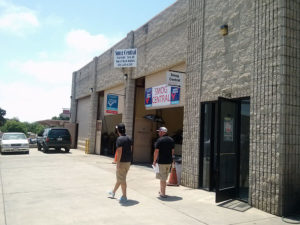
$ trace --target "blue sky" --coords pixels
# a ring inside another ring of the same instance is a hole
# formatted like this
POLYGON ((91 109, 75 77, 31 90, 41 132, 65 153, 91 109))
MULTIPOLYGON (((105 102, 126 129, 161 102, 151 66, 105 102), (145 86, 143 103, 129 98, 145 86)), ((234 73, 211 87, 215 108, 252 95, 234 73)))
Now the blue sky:
POLYGON ((21 121, 33 122, 58 116, 62 112, 62 108, 70 108, 71 82, 72 72, 80 68, 122 39, 132 30, 137 29, 159 13, 175 2, 175 0, 87 0, 83 1, 65 0, 56 1, 50 0, 0 0, 0 108, 6 110, 6 118, 16 117, 21 121))

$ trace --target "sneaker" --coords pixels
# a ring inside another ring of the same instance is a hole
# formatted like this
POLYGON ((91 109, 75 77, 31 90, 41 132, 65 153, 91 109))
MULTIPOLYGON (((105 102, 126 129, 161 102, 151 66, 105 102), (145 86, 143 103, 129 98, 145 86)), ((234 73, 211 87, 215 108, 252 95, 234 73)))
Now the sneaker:
POLYGON ((111 192, 108 192, 108 194, 110 198, 114 198, 115 194, 113 191, 109 191, 111 192))
POLYGON ((127 197, 121 196, 119 200, 120 203, 125 203, 127 201, 127 197))
POLYGON ((163 195, 160 191, 159 193, 158 191, 159 197, 163 198, 167 198, 167 195, 163 195))

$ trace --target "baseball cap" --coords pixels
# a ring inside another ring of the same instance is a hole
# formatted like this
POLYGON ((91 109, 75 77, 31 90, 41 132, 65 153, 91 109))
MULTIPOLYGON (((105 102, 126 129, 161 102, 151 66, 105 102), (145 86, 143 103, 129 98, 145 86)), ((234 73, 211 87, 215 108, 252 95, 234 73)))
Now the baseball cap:
POLYGON ((159 131, 167 133, 168 131, 169 130, 165 127, 161 127, 156 131, 159 131))
POLYGON ((116 129, 120 132, 118 133, 124 134, 125 132, 125 125, 123 123, 119 123, 116 127, 116 129))

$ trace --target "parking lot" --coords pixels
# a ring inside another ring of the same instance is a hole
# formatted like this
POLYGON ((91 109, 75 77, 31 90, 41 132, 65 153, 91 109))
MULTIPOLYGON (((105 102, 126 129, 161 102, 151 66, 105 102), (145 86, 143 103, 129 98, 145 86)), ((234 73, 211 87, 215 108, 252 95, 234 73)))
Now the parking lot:
MULTIPOLYGON (((167 187, 168 198, 162 199, 158 198, 159 182, 154 177, 154 173, 150 167, 135 165, 131 167, 128 176, 128 202, 121 206, 117 199, 111 199, 107 197, 107 192, 113 187, 115 180, 115 165, 111 163, 113 158, 96 155, 86 155, 82 151, 72 149, 69 154, 62 151, 50 151, 46 154, 35 149, 30 149, 30 154, 16 154, 0 155, 0 225, 71 225, 122 224, 134 225, 139 224, 182 224, 285 224, 280 218, 252 208, 242 212, 218 206, 214 202, 214 193, 197 189, 193 189, 181 186, 177 187, 167 187)), ((121 195, 119 190, 116 197, 121 195)))

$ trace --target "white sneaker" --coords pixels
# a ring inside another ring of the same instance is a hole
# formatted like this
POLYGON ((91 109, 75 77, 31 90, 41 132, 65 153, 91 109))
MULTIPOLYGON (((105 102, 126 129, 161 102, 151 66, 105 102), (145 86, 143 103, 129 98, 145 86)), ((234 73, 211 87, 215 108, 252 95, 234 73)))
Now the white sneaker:
POLYGON ((114 198, 115 194, 113 191, 109 191, 111 192, 108 192, 108 194, 110 198, 114 198))

